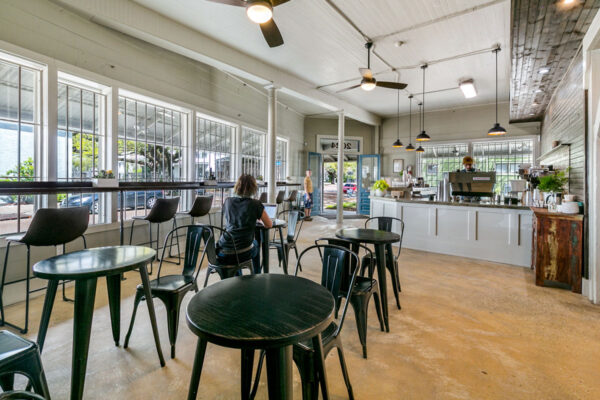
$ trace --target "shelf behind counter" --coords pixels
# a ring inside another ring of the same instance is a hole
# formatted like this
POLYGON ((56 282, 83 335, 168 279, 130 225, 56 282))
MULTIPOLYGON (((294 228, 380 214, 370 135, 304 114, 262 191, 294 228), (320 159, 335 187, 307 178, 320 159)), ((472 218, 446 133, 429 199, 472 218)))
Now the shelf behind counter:
POLYGON ((527 206, 471 203, 429 201, 425 199, 400 199, 371 196, 371 216, 388 216, 402 219, 405 225, 403 241, 403 247, 412 249, 479 259, 521 266, 530 266, 532 243, 532 211, 527 206))

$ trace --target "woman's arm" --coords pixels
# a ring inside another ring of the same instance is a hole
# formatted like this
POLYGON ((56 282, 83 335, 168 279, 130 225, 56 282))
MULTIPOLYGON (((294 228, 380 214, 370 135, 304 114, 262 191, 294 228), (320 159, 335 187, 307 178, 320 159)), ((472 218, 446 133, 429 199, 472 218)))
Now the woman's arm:
POLYGON ((263 210, 260 220, 266 228, 271 228, 273 225, 272 221, 265 210, 263 210))

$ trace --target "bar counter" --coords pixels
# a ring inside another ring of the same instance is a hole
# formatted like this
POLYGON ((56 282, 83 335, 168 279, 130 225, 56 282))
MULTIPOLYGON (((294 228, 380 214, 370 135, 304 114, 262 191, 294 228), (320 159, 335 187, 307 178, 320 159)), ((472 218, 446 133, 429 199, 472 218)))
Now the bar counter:
POLYGON ((532 211, 527 206, 431 201, 424 199, 399 199, 371 196, 371 216, 388 216, 403 219, 405 226, 402 246, 406 248, 478 259, 521 266, 530 266, 532 254, 532 211))

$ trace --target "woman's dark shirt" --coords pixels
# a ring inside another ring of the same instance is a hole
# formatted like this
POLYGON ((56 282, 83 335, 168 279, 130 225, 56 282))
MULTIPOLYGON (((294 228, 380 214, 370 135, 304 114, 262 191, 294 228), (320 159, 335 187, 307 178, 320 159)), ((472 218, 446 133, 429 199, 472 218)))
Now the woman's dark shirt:
POLYGON ((243 197, 230 197, 225 200, 223 211, 226 223, 225 230, 232 235, 222 235, 218 244, 221 249, 225 252, 233 252, 234 247, 231 242, 232 236, 235 243, 235 247, 238 252, 246 251, 253 243, 257 219, 261 218, 264 208, 263 204, 259 200, 243 197))

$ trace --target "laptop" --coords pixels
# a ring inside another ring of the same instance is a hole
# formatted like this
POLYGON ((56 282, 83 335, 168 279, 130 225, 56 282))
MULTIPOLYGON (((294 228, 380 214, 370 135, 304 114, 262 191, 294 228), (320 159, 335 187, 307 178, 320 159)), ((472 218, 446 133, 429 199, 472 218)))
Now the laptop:
POLYGON ((275 204, 264 204, 265 210, 270 219, 272 219, 272 220, 276 218, 277 210, 277 205, 275 204))

